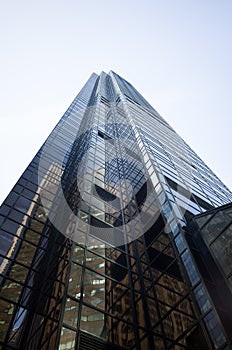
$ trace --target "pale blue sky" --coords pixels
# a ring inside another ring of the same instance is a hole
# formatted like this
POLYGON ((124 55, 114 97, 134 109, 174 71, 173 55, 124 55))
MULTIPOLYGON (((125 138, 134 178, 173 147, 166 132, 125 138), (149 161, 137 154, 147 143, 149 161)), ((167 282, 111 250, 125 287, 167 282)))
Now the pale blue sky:
POLYGON ((38 1, 12 0, 1 3, 0 26, 1 45, 0 86, 0 115, 1 119, 0 138, 1 168, 0 201, 2 201, 85 82, 93 71, 97 72, 113 70, 131 82, 140 92, 179 133, 228 187, 232 190, 231 164, 232 94, 232 1, 182 0, 104 1, 42 0, 38 1))

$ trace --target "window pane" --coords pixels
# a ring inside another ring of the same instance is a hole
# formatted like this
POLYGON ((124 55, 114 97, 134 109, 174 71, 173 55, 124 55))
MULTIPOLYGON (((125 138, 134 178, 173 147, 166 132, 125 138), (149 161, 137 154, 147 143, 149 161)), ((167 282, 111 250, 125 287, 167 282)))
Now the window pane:
POLYGON ((68 294, 72 295, 74 297, 79 298, 80 296, 80 289, 81 281, 82 267, 76 264, 72 264, 70 276, 69 281, 68 294))
POLYGON ((73 299, 68 298, 66 302, 64 316, 63 322, 71 326, 76 327, 77 327, 77 321, 78 315, 79 303, 72 300, 73 299))
POLYGON ((63 327, 61 331, 60 342, 59 346, 59 350, 74 350, 75 348, 75 342, 76 332, 70 330, 64 327, 63 327))
POLYGON ((215 258, 220 265, 226 275, 228 275, 231 271, 232 273, 232 258, 231 260, 232 252, 232 225, 231 225, 211 244, 211 249, 215 258))
POLYGON ((216 349, 224 343, 225 343, 226 340, 223 334, 220 326, 213 311, 211 311, 204 319, 207 328, 213 340, 216 347, 216 349))
POLYGON ((84 305, 83 305, 81 314, 80 329, 88 332, 97 336, 105 338, 104 337, 104 331, 103 333, 104 327, 104 314, 95 310, 84 305))
POLYGON ((0 313, 1 317, 0 336, 0 341, 4 341, 6 335, 8 330, 9 325, 11 321, 12 315, 14 311, 14 305, 10 303, 0 300, 0 313))
POLYGON ((105 308, 105 277, 98 274, 87 269, 85 270, 84 279, 84 293, 83 291, 84 302, 95 306, 104 310, 105 308))

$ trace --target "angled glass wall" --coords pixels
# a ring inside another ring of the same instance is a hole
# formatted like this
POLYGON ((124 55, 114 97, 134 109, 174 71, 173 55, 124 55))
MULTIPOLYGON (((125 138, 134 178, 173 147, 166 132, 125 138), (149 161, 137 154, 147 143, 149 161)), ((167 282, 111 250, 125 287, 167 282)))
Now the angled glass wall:
POLYGON ((231 331, 232 317, 232 287, 231 283, 232 269, 231 253, 232 239, 231 231, 232 221, 232 206, 231 203, 205 212, 194 217, 191 221, 186 229, 186 236, 190 247, 193 253, 196 257, 196 262, 203 277, 208 291, 212 299, 215 310, 224 326, 231 342, 232 340, 231 331))

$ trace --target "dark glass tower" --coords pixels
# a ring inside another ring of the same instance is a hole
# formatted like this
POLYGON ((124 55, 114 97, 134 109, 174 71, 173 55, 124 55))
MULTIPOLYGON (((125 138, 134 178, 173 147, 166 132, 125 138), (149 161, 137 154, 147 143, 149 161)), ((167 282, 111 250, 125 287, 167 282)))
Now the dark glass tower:
POLYGON ((214 273, 219 273, 226 289, 226 297, 231 298, 232 269, 227 269, 225 279, 217 256, 211 255, 209 246, 199 246, 202 233, 191 221, 194 215, 201 218, 206 216, 205 212, 230 202, 232 194, 204 163, 129 82, 112 72, 91 76, 18 181, 0 208, 0 315, 0 349, 49 350, 58 349, 99 350, 207 349, 230 349, 232 340, 228 325, 230 321, 225 303, 219 304, 214 292, 218 287, 218 283, 214 283, 214 273), (208 269, 204 261, 210 255, 214 265, 208 269))

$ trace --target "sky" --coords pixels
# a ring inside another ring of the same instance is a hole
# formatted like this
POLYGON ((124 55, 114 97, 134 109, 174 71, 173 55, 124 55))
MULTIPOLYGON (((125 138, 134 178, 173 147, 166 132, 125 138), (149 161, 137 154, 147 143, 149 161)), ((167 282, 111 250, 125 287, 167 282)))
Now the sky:
POLYGON ((38 1, 12 0, 1 3, 0 26, 1 53, 0 58, 0 147, 1 166, 0 203, 4 199, 81 88, 92 73, 113 70, 131 83, 166 120, 232 191, 231 160, 232 140, 231 136, 232 124, 232 1, 198 0, 120 0, 116 1, 42 0, 38 1))

